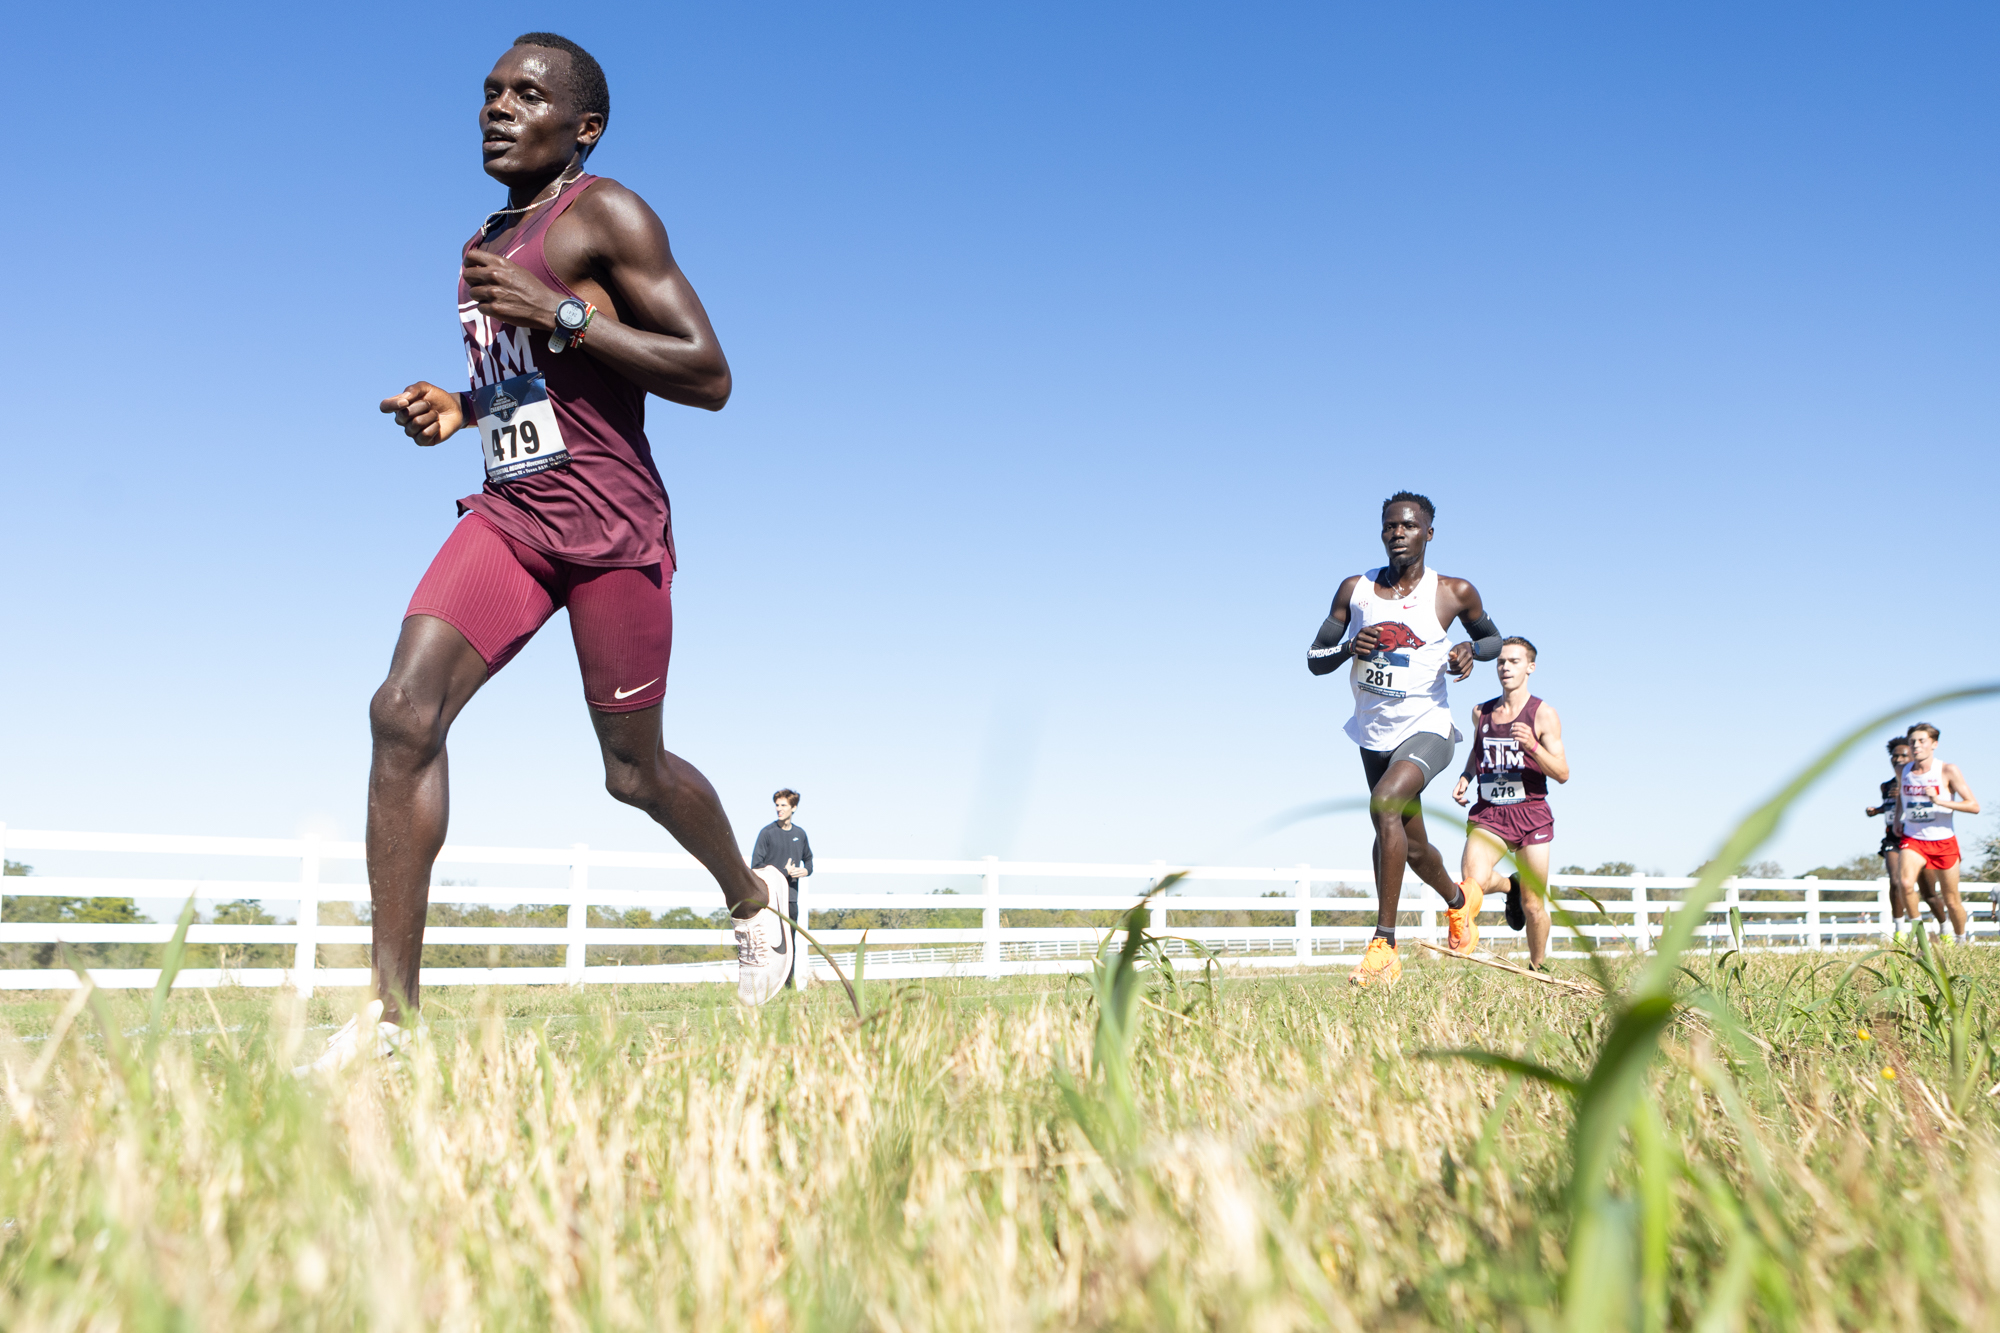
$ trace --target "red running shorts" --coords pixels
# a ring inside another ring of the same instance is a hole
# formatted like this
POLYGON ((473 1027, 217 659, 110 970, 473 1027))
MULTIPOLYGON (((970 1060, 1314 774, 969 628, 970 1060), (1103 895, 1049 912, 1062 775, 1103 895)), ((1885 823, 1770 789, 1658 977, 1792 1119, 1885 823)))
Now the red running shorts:
POLYGON ((1950 869, 1959 863, 1961 854, 1957 838, 1953 836, 1944 839, 1927 840, 1904 837, 1900 843, 1902 850, 1918 852, 1932 869, 1939 870, 1950 869))
POLYGON ((1544 800, 1533 800, 1509 805, 1494 805, 1477 802, 1468 815, 1469 820, 1493 833, 1511 848, 1550 843, 1553 838, 1553 816, 1551 806, 1544 800))
POLYGON ((604 712, 629 712, 657 705, 664 695, 672 642, 671 563, 639 568, 603 568, 577 565, 551 557, 510 539, 475 511, 461 518, 418 585, 405 616, 427 615, 445 621, 464 635, 486 663, 489 679, 517 654, 558 608, 567 607, 588 706, 604 712))

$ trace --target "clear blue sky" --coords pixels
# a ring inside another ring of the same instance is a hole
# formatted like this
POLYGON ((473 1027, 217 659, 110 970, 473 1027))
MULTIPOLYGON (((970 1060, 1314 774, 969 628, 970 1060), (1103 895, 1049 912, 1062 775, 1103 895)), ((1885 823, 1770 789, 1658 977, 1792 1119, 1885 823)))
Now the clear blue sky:
MULTIPOLYGON (((480 471, 469 440, 418 452, 375 409, 416 377, 459 383, 456 247, 502 194, 478 169, 479 80, 514 32, 553 27, 601 56, 614 104, 596 168, 654 203, 732 358, 736 398, 715 417, 655 402, 649 428, 673 496, 681 554, 668 735, 721 788, 746 847, 780 783, 797 787, 820 854, 1366 863, 1359 820, 1328 820, 1245 843, 1244 832, 1284 808, 1362 793, 1344 678, 1311 679, 1302 656, 1341 577, 1376 563, 1378 502, 1405 486, 1438 502, 1436 568, 1475 580, 1500 625, 1541 645, 1538 691, 1563 710, 1576 779, 1557 795, 1557 863, 1624 858, 1677 873, 1836 729, 1918 693, 1994 675, 1996 13, 1988 7, 1822 5, 720 6, 39 6, 15 18, 21 189, 4 225, 13 260, 0 640, 0 820, 27 827, 359 837, 367 756, 365 712, 410 592, 480 471)), ((559 620, 473 702, 452 740, 455 840, 652 848, 665 836, 604 795, 565 623, 559 620)), ((1874 848, 1861 808, 1887 764, 1871 749, 1796 814, 1773 851, 1793 871, 1874 848)), ((2000 803, 2000 707, 1942 714, 1943 753, 2000 803)), ((1487 668, 1452 694, 1460 713, 1494 690, 1487 668)))

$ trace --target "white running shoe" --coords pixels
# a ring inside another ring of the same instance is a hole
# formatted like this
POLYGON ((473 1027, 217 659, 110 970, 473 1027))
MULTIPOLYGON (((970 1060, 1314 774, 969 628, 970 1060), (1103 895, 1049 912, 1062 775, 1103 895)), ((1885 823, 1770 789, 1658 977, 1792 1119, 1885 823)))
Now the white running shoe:
MULTIPOLYGON (((792 961, 792 933, 788 925, 773 911, 763 910, 747 920, 736 920, 734 930, 739 966, 738 999, 753 1007, 767 1002, 781 990, 790 972, 792 961)), ((770 901, 774 904, 786 902, 786 880, 775 867, 764 867, 753 872, 765 881, 770 901)))
POLYGON ((296 1066, 293 1072, 298 1077, 335 1072, 354 1063, 363 1053, 364 1032, 372 1030, 375 1035, 375 1054, 377 1058, 387 1058, 397 1053, 412 1039, 423 1032, 424 1028, 406 1029, 396 1023, 380 1020, 383 1003, 378 999, 370 1002, 361 1014, 355 1016, 329 1037, 325 1049, 319 1058, 308 1064, 296 1066))

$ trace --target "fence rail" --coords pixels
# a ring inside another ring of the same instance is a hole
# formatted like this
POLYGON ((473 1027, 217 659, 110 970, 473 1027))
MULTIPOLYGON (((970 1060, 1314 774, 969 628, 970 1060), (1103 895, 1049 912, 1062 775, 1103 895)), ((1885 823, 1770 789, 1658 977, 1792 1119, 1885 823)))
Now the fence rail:
MULTIPOLYGON (((810 930, 814 914, 859 909, 980 911, 981 925, 867 930, 869 975, 895 977, 1061 972, 1084 968, 1105 933, 1103 927, 1003 924, 1007 912, 1125 910, 1170 872, 1185 877, 1149 911, 1152 929, 1211 949, 1233 965, 1280 967, 1353 962, 1373 930, 1372 874, 1358 869, 1026 862, 819 858, 816 874, 801 885, 800 920, 810 930), (978 878, 980 893, 840 891, 829 880, 978 878), (1004 892, 1002 885, 1049 880, 1110 882, 1102 892, 1004 892), (1185 918, 1231 911, 1278 915, 1284 922, 1260 926, 1201 925, 1185 918), (1205 883, 1247 886, 1278 897, 1198 892, 1205 883)), ((297 902, 296 920, 276 925, 195 924, 188 933, 190 944, 290 946, 291 967, 184 969, 177 986, 290 986, 299 991, 368 984, 367 968, 321 966, 321 947, 370 943, 369 927, 322 922, 323 903, 368 901, 366 884, 324 880, 327 865, 364 859, 357 842, 20 830, 0 824, 0 847, 9 857, 35 852, 284 860, 298 863, 293 878, 32 875, 6 878, 7 896, 76 898, 251 899, 297 902)), ((734 977, 733 962, 627 965, 586 963, 591 947, 627 945, 729 945, 729 930, 591 926, 590 907, 715 910, 721 905, 715 889, 592 888, 590 870, 685 872, 700 868, 684 853, 610 851, 579 844, 557 849, 446 845, 437 865, 557 867, 567 873, 563 887, 432 886, 431 901, 469 905, 558 904, 568 908, 563 926, 431 927, 425 944, 562 946, 562 964, 536 967, 424 967, 423 984, 565 984, 716 981, 734 977)), ((1892 929, 1887 881, 1733 879, 1696 933, 1709 946, 1731 942, 1730 909, 1738 909, 1746 948, 1772 952, 1847 947, 1879 939, 1892 929)), ((1576 928, 1554 927, 1553 956, 1577 956, 1578 933, 1600 946, 1647 949, 1692 878, 1554 875, 1557 901, 1572 915, 1576 928)), ((103 924, 6 920, 0 911, 0 944, 166 943, 175 923, 103 924)), ((1413 875, 1406 885, 1404 938, 1442 941, 1442 905, 1413 875)), ((67 968, 0 968, 0 989, 68 989, 79 983, 67 968)), ((101 987, 151 987, 159 974, 149 968, 94 968, 90 974, 101 987)), ((1499 920, 1501 901, 1490 897, 1481 932, 1498 953, 1523 945, 1499 920)), ((864 933, 858 929, 814 930, 824 944, 852 948, 864 933)), ((1202 949, 1177 941, 1171 951, 1184 964, 1201 962, 1202 949)), ((1974 920, 1975 933, 2000 936, 1995 920, 1974 920)), ((824 959, 809 957, 818 978, 830 978, 824 959)))

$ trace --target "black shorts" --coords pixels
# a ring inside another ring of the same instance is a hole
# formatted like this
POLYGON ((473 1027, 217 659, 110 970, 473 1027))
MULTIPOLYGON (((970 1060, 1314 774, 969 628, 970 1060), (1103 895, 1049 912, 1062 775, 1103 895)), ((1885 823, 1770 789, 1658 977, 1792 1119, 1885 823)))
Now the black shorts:
POLYGON ((1886 856, 1891 852, 1900 849, 1900 839, 1895 833, 1885 833, 1878 848, 1878 856, 1886 856))
POLYGON ((1425 776, 1419 790, 1451 765, 1456 745, 1449 737, 1430 732, 1419 732, 1407 738, 1391 751, 1372 750, 1364 748, 1360 751, 1367 783, 1372 793, 1389 769, 1397 762, 1406 760, 1416 765, 1425 776))

